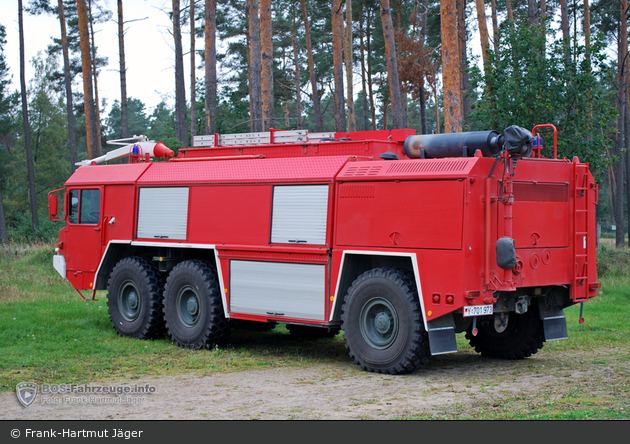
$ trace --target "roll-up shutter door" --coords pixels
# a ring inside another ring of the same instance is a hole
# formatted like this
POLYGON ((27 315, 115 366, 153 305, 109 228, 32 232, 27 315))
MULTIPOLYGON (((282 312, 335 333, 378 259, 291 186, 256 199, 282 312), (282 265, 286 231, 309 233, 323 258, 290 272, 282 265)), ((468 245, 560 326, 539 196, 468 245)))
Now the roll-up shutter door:
POLYGON ((186 240, 187 235, 188 205, 188 187, 152 187, 150 188, 140 188, 139 195, 137 238, 186 240))
POLYGON ((230 264, 230 312, 269 315, 312 320, 324 320, 325 296, 325 265, 314 264, 266 262, 232 260, 230 264))
POLYGON ((324 245, 326 241, 326 236, 328 205, 328 185, 274 185, 271 236, 271 243, 290 243, 324 245))

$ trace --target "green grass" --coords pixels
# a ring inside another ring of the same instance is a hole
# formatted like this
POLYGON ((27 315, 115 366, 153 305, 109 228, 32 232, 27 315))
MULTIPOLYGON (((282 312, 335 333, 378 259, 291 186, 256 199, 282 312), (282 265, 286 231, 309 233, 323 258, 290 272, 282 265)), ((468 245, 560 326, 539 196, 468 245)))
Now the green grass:
MULTIPOLYGON (((202 351, 196 351, 178 348, 167 338, 145 341, 118 336, 111 325, 107 311, 106 291, 97 292, 97 301, 83 301, 68 282, 60 277, 52 267, 53 246, 40 245, 33 247, 12 247, 0 250, 0 384, 0 390, 13 390, 17 382, 26 381, 41 383, 78 383, 93 381, 139 378, 144 375, 167 375, 189 373, 205 374, 279 366, 312 365, 323 362, 337 362, 349 359, 340 335, 331 341, 301 341, 290 336, 286 328, 280 326, 271 332, 232 331, 228 348, 202 351)), ((92 292, 84 292, 89 299, 92 292)))
MULTIPOLYGON (((107 311, 106 292, 97 292, 98 301, 84 301, 52 267, 53 245, 0 247, 0 391, 14 390, 16 384, 23 381, 42 383, 80 383, 121 380, 132 381, 143 377, 186 374, 208 375, 214 373, 278 367, 309 367, 324 363, 346 368, 351 361, 340 334, 332 340, 301 340, 291 337, 282 325, 270 332, 232 331, 229 346, 223 349, 196 351, 179 348, 166 338, 148 341, 119 337, 112 328, 107 311)), ((545 343, 543 350, 547 367, 543 374, 554 374, 552 385, 543 387, 527 398, 504 394, 498 402, 475 402, 471 405, 449 405, 431 415, 407 417, 403 419, 630 419, 630 257, 628 252, 602 248, 599 252, 599 267, 602 287, 598 297, 584 304, 584 324, 579 324, 579 304, 566 309, 569 340, 545 343), (594 370, 596 374, 610 374, 605 380, 591 377, 594 370), (584 375, 578 383, 570 382, 576 375, 584 375)), ((433 357, 427 366, 428 370, 468 366, 471 379, 484 394, 492 391, 497 382, 516 380, 523 374, 537 375, 541 372, 539 360, 509 361, 506 371, 494 372, 497 361, 479 359, 462 335, 458 335, 459 354, 433 357)))

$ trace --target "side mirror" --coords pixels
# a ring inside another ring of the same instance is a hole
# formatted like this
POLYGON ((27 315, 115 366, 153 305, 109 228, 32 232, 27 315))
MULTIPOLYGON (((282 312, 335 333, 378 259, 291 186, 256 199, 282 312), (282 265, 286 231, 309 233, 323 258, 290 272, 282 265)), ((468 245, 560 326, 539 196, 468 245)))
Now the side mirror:
POLYGON ((56 192, 61 190, 56 190, 48 192, 48 201, 49 219, 52 221, 62 221, 65 219, 59 217, 59 200, 58 195, 54 194, 56 192))
POLYGON ((58 211, 59 203, 58 196, 53 194, 49 194, 48 199, 49 219, 53 220, 58 218, 58 211))

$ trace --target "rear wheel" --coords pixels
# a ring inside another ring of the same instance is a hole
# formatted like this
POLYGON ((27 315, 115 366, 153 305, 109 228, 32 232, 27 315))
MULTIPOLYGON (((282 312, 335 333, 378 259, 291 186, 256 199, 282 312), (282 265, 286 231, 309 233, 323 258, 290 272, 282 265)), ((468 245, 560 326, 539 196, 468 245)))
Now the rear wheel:
POLYGON ((532 304, 527 312, 522 314, 511 313, 507 319, 507 325, 496 323, 501 328, 495 328, 495 322, 492 317, 488 317, 478 324, 478 332, 475 337, 472 333, 472 326, 466 331, 466 337, 473 348, 484 357, 512 360, 524 359, 535 353, 544 346, 544 330, 543 323, 538 314, 537 304, 532 304))
POLYGON ((364 370, 382 373, 395 374, 409 373, 419 368, 427 362, 430 355, 428 337, 423 325, 418 295, 413 277, 408 271, 401 269, 377 268, 365 272, 354 281, 346 296, 342 311, 344 338, 351 357, 364 370))
POLYGON ((187 260, 174 267, 167 280, 164 293, 164 315, 168 332, 172 340, 178 345, 186 348, 197 349, 225 345, 229 331, 228 323, 224 315, 219 287, 214 266, 202 260, 187 260))
POLYGON ((162 276, 153 262, 143 257, 134 256, 120 260, 111 272, 108 284, 108 310, 112 324, 119 335, 145 339, 151 339, 163 335, 165 329, 162 311, 162 294, 164 283, 162 276))

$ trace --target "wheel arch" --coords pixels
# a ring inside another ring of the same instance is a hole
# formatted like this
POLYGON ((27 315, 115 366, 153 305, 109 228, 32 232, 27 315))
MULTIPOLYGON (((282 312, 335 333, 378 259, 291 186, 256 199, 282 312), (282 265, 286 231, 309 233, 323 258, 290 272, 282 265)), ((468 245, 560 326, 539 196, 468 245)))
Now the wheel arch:
POLYGON ((354 280, 367 271, 371 269, 385 267, 398 268, 405 269, 412 273, 416 284, 422 315, 424 326, 427 330, 427 324, 424 304, 416 254, 414 253, 382 251, 349 251, 343 251, 331 312, 329 321, 340 321, 343 302, 343 300, 354 280))
POLYGON ((121 259, 131 256, 142 256, 153 260, 154 257, 162 257, 166 259, 164 266, 160 266, 160 271, 166 276, 173 266, 168 266, 167 262, 174 264, 191 259, 201 259, 209 262, 216 268, 218 276, 225 316, 229 318, 223 276, 217 250, 214 245, 196 244, 168 243, 120 240, 111 240, 108 244, 96 272, 95 281, 95 290, 107 290, 107 282, 114 267, 121 259))

